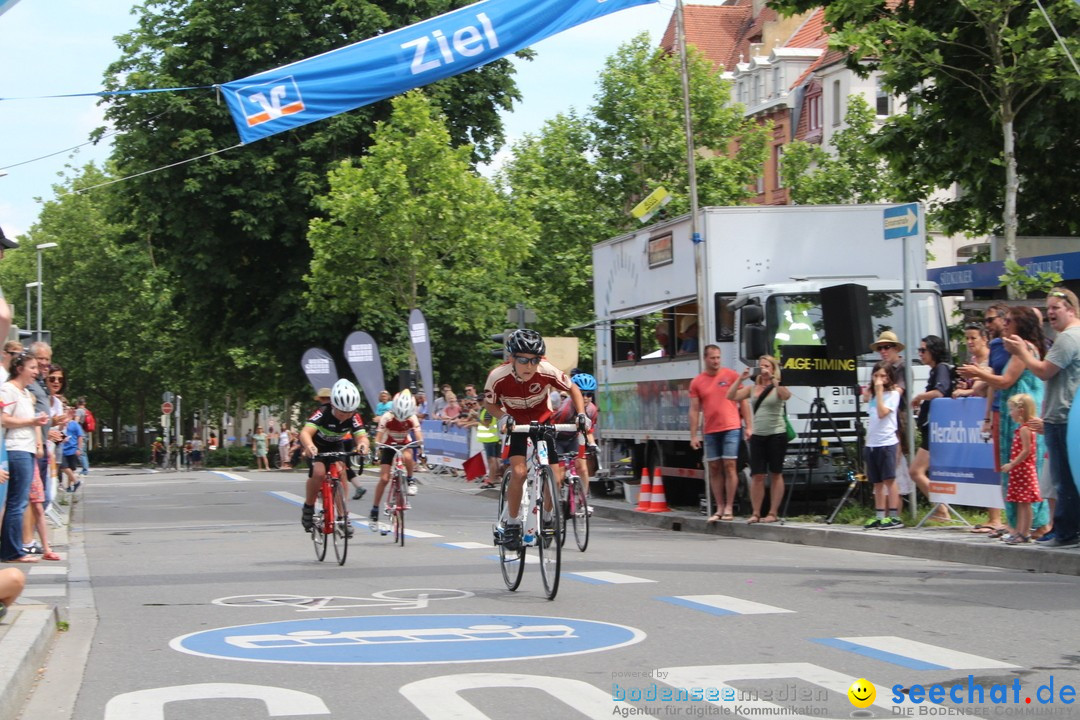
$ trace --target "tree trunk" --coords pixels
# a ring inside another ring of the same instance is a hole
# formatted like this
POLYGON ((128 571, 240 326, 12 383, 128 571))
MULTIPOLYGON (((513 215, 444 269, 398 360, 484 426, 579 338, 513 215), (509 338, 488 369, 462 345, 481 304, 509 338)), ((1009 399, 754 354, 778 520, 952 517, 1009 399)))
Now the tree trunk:
MULTIPOLYGON (((1002 122, 1005 169, 1006 175, 1003 224, 1004 236, 1004 259, 1015 261, 1017 255, 1016 242, 1018 222, 1017 217, 1017 199, 1019 184, 1015 151, 1014 116, 1011 109, 1011 104, 1006 98, 1002 105, 1002 122)), ((1008 298, 1015 299, 1020 295, 1014 286, 1010 285, 1008 289, 1008 298)))

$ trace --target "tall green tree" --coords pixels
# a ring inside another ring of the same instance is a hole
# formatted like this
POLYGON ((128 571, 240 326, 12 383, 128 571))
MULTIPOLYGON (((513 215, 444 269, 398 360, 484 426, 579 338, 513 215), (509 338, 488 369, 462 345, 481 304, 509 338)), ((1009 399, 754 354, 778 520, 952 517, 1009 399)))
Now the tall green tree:
MULTIPOLYGON (((226 371, 232 385, 253 393, 276 380, 272 375, 285 367, 296 385, 301 383, 298 359, 303 346, 318 339, 341 336, 348 330, 346 317, 305 309, 303 275, 312 258, 305 236, 314 197, 327 191, 327 171, 343 159, 362 153, 378 120, 388 117, 389 104, 378 103, 191 163, 125 181, 119 214, 129 227, 128 240, 152 250, 154 260, 178 281, 172 299, 205 349, 241 361, 226 371)), ((106 72, 107 89, 205 86, 236 79, 381 34, 451 9, 445 2, 392 0, 249 0, 239 4, 211 0, 149 0, 140 6, 136 29, 118 39, 122 56, 106 72)), ((105 115, 120 131, 113 156, 117 175, 137 174, 235 145, 237 135, 226 108, 211 90, 112 97, 105 115)), ((433 85, 429 92, 440 100, 456 142, 473 141, 474 159, 488 157, 503 141, 498 111, 518 97, 508 60, 433 85)))
MULTIPOLYGON (((628 212, 658 186, 665 186, 674 196, 667 210, 669 215, 689 211, 689 188, 679 57, 653 45, 646 32, 627 42, 608 58, 601 74, 596 102, 592 109, 596 164, 601 177, 601 190, 613 205, 621 205, 620 226, 626 229, 636 223, 628 212)), ((731 85, 702 53, 692 46, 688 55, 691 108, 699 198, 702 205, 736 205, 748 199, 765 159, 766 127, 744 117, 742 107, 731 102, 731 85), (736 139, 738 143, 734 151, 728 150, 736 139)))
POLYGON ((785 147, 782 168, 784 184, 789 188, 792 201, 797 204, 828 204, 875 203, 900 200, 901 195, 894 176, 885 160, 872 147, 876 129, 874 112, 860 95, 849 96, 843 128, 831 136, 832 153, 818 144, 796 140, 785 147))
POLYGON ((371 147, 357 162, 344 161, 330 173, 329 192, 316 200, 322 216, 312 219, 308 236, 314 255, 306 277, 310 310, 327 309, 347 316, 377 338, 386 369, 407 369, 410 349, 407 321, 410 308, 421 308, 428 321, 437 372, 442 379, 476 382, 492 363, 480 338, 502 327, 508 305, 519 284, 517 270, 535 239, 536 230, 530 216, 511 207, 489 182, 471 170, 469 146, 453 147, 444 116, 422 93, 414 91, 392 99, 392 117, 376 126, 371 147))
MULTIPOLYGON (((526 209, 540 224, 542 241, 523 270, 530 304, 539 309, 539 330, 563 335, 567 328, 593 319, 592 244, 640 225, 628 212, 659 185, 673 194, 665 217, 689 211, 689 184, 678 57, 653 46, 646 33, 629 40, 607 59, 599 80, 594 106, 583 117, 573 112, 550 119, 536 136, 527 136, 516 145, 499 179, 515 205, 526 209)), ((730 86, 701 54, 692 48, 689 59, 694 140, 697 151, 699 200, 702 204, 731 205, 745 201, 765 159, 766 128, 743 117, 742 107, 730 103, 730 86), (737 150, 728 151, 737 139, 737 150)), ((591 357, 591 343, 582 346, 582 356, 591 357)))
POLYGON ((20 287, 36 275, 35 244, 54 242, 58 245, 42 256, 46 280, 43 297, 45 324, 52 332, 54 361, 64 366, 69 382, 68 400, 84 395, 98 416, 117 432, 122 424, 137 426, 140 442, 144 426, 156 423, 160 393, 192 367, 182 362, 186 327, 182 318, 172 310, 170 294, 173 281, 161 267, 155 267, 147 246, 122 241, 128 227, 114 221, 117 192, 109 189, 91 194, 77 194, 70 192, 106 181, 107 175, 90 164, 57 188, 57 199, 46 202, 23 247, 11 253, 0 268, 0 282, 6 287, 20 287))
MULTIPOLYGON (((571 111, 548 120, 537 135, 527 135, 513 147, 512 158, 503 168, 500 179, 514 206, 531 215, 542 229, 540 242, 522 269, 524 300, 538 311, 537 329, 546 334, 565 335, 568 327, 586 322, 593 317, 591 244, 607 236, 618 223, 621 204, 611 202, 601 191, 599 171, 592 153, 593 137, 589 121, 571 111)), ((591 356, 590 347, 581 347, 582 355, 591 356)))
MULTIPOLYGON (((947 231, 983 232, 991 228, 1004 233, 1008 258, 1014 258, 1017 229, 1031 227, 1076 233, 1080 228, 1080 185, 1076 163, 1064 159, 1077 157, 1078 142, 1073 119, 1080 113, 1080 80, 1063 48, 1034 0, 959 0, 887 3, 882 0, 772 0, 773 6, 791 13, 824 4, 834 47, 849 50, 848 65, 862 74, 880 70, 885 88, 904 97, 908 111, 886 123, 875 144, 908 179, 910 189, 925 199, 936 189, 958 183, 964 192, 959 199, 945 203, 939 216, 947 231)), ((1073 0, 1047 0, 1043 4, 1072 55, 1080 54, 1080 6, 1073 0)))

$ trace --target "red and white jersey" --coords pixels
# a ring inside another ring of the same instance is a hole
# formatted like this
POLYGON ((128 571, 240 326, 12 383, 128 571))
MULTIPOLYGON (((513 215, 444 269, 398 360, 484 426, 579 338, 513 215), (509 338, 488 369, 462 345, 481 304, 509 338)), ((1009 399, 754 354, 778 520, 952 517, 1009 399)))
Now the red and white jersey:
POLYGON ((403 421, 398 420, 391 412, 385 412, 379 419, 377 437, 381 437, 385 431, 386 435, 385 444, 396 445, 405 445, 413 441, 412 431, 420 428, 420 422, 415 414, 403 421))
POLYGON ((549 398, 551 388, 568 392, 572 384, 568 376, 548 361, 542 360, 537 367, 535 374, 526 382, 520 381, 514 373, 511 362, 506 362, 496 367, 489 375, 485 386, 484 397, 485 401, 501 407, 512 416, 517 424, 525 424, 533 421, 546 422, 552 414, 549 398))

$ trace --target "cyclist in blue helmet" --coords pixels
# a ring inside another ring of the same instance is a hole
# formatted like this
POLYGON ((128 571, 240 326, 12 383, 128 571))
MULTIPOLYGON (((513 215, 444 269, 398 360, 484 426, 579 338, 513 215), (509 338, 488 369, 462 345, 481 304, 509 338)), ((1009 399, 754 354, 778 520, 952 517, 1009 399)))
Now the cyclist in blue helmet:
MULTIPOLYGON (((598 415, 598 409, 594 402, 595 393, 597 385, 595 378, 588 373, 576 373, 569 378, 581 392, 585 407, 585 413, 590 423, 590 429, 586 436, 588 452, 595 453, 596 447, 594 432, 598 415)), ((556 450, 560 455, 578 452, 580 436, 576 433, 558 433, 555 438, 556 450)), ((552 417, 552 423, 564 423, 573 422, 573 412, 572 403, 564 402, 552 417)), ((587 458, 576 458, 575 464, 578 474, 582 479, 587 494, 589 486, 589 478, 587 458)), ((562 476, 562 467, 556 466, 556 478, 561 486, 562 476)))

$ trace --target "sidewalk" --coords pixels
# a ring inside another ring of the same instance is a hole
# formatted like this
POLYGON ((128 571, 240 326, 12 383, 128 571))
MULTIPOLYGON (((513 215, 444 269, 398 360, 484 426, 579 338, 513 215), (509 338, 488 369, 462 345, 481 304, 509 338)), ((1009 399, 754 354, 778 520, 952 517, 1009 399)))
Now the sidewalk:
MULTIPOLYGON (((56 505, 62 519, 61 527, 55 527, 49 521, 50 545, 61 557, 60 562, 41 562, 31 565, 10 565, 5 567, 18 567, 27 573, 27 584, 22 594, 0 624, 0 720, 14 720, 19 716, 44 664, 58 632, 59 623, 66 622, 69 571, 70 563, 68 530, 70 505, 56 505)), ((69 504, 72 496, 67 495, 69 504)))
MULTIPOLYGON (((796 522, 748 525, 745 518, 711 524, 697 510, 676 510, 660 513, 639 512, 621 497, 589 498, 596 517, 618 520, 631 524, 680 532, 689 532, 919 558, 1009 569, 1067 575, 1080 575, 1080 548, 1059 549, 1038 547, 1034 545, 1008 546, 985 535, 970 533, 966 526, 937 526, 869 531, 857 526, 796 522)), ((479 490, 478 483, 467 483, 463 477, 417 473, 420 484, 497 499, 498 490, 479 490)))

